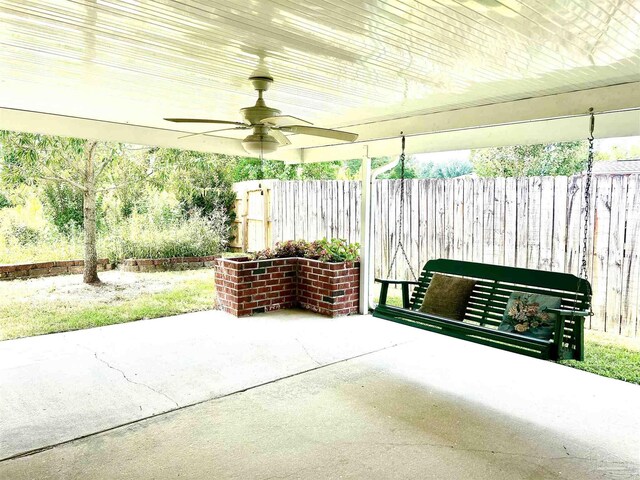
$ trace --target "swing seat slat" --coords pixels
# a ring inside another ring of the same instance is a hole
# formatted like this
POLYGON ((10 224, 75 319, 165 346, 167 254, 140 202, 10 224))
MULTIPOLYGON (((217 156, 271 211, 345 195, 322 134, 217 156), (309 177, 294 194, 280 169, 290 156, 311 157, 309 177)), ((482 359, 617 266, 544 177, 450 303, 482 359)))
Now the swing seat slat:
POLYGON ((584 360, 584 318, 590 314, 592 290, 588 281, 570 274, 444 259, 427 261, 417 281, 374 279, 382 285, 379 302, 372 314, 376 317, 472 342, 542 359, 553 360, 567 359, 584 360), (561 308, 548 310, 558 315, 553 338, 545 340, 497 330, 500 323, 511 292, 537 293, 561 298, 561 308), (445 318, 419 311, 434 273, 470 278, 476 281, 462 321, 445 318), (388 288, 392 285, 400 285, 402 293, 402 307, 387 305, 388 288), (413 292, 408 292, 413 285, 413 292))

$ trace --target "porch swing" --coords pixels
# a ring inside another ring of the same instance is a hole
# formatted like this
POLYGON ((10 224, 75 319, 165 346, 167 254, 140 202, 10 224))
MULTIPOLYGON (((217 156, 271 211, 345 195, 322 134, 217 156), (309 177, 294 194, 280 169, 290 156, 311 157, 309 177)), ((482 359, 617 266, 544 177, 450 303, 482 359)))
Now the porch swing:
POLYGON ((400 194, 400 215, 397 226, 398 238, 389 268, 390 275, 400 252, 406 261, 414 280, 375 279, 381 286, 379 301, 373 312, 373 316, 379 318, 495 348, 546 360, 560 360, 565 359, 584 360, 584 319, 591 314, 592 289, 587 277, 587 240, 589 228, 595 114, 590 108, 590 131, 584 194, 584 221, 580 275, 445 259, 428 260, 417 278, 402 243, 404 228, 405 140, 402 135, 400 194), (391 285, 400 286, 402 294, 402 308, 387 304, 388 290, 391 285))

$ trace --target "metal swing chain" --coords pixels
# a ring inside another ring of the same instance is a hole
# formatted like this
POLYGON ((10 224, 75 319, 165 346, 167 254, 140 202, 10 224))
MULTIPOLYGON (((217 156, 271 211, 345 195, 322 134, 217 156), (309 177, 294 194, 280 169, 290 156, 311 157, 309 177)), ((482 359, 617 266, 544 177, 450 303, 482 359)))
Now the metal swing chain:
POLYGON ((398 227, 398 240, 396 248, 388 269, 387 278, 390 278, 392 270, 397 258, 398 251, 400 251, 405 259, 414 280, 417 280, 417 276, 414 271, 403 244, 402 240, 404 233, 404 214, 405 192, 405 161, 406 157, 405 152, 405 136, 402 135, 401 140, 402 150, 401 148, 400 163, 401 169, 400 192, 400 215, 397 223, 398 227))
POLYGON ((588 150, 587 169, 586 182, 584 194, 585 206, 585 216, 584 220, 582 254, 580 277, 586 280, 588 279, 587 264, 587 247, 591 205, 590 206, 591 198, 590 192, 591 186, 594 149, 594 134, 595 119, 593 111, 593 108, 590 108, 590 133, 588 139, 588 150))
MULTIPOLYGON (((587 259, 588 236, 590 219, 591 201, 590 194, 592 177, 592 173, 594 150, 594 134, 595 119, 592 107, 589 109, 590 117, 590 127, 588 141, 588 148, 587 167, 585 187, 584 193, 585 211, 583 234, 581 266, 575 295, 573 308, 578 308, 579 293, 583 282, 588 280, 587 259)), ((593 315, 592 309, 589 315, 593 315)))

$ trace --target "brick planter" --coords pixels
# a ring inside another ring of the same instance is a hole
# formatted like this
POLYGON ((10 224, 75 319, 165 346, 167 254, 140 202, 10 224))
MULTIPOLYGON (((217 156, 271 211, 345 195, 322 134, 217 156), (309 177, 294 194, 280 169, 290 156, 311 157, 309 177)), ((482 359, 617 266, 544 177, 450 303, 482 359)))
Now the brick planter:
POLYGON ((358 312, 359 278, 359 262, 330 263, 300 258, 285 258, 266 260, 249 260, 245 258, 223 258, 217 259, 215 280, 219 304, 222 309, 236 316, 245 316, 283 308, 300 307, 330 316, 346 315, 358 312))

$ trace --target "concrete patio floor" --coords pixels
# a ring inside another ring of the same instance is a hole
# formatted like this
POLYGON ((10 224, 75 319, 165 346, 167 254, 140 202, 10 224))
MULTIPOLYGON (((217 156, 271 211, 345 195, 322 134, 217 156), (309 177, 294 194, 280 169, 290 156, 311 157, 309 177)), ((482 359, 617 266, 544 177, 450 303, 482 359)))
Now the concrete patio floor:
POLYGON ((369 479, 413 478, 456 479, 637 478, 640 473, 640 387, 551 363, 532 359, 363 316, 330 319, 299 311, 287 311, 238 320, 220 312, 205 312, 0 343, 0 459, 0 479, 170 479, 364 478, 369 479))

